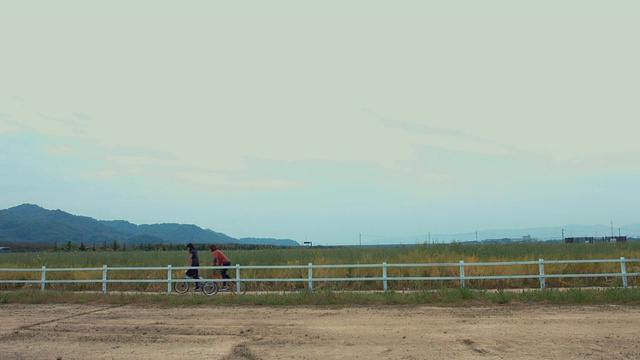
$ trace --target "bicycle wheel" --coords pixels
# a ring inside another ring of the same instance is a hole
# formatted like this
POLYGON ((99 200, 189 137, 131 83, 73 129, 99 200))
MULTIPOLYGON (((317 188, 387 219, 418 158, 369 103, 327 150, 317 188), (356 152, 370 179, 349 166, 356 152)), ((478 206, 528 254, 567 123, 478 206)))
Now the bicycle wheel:
MULTIPOLYGON (((237 286, 236 282, 232 281, 232 279, 227 279, 226 283, 226 287, 223 286, 223 280, 218 278, 216 281, 218 287, 218 291, 220 292, 231 293, 229 294, 234 295, 238 294, 237 290, 237 286)), ((246 293, 246 289, 244 286, 244 282, 241 286, 241 294, 242 294, 246 293)))
MULTIPOLYGON (((240 285, 240 295, 243 295, 247 293, 247 288, 249 287, 249 283, 245 282, 241 282, 240 285)), ((235 282, 231 282, 231 289, 232 289, 234 294, 237 294, 238 292, 238 283, 234 281, 235 282)))
POLYGON ((248 292, 254 294, 262 290, 261 285, 263 284, 259 282, 241 282, 240 285, 240 293, 244 295, 248 292))
POLYGON ((208 281, 201 284, 202 292, 206 295, 215 295, 218 291, 218 286, 216 282, 214 281, 208 281))
POLYGON ((177 293, 182 294, 186 293, 189 290, 190 284, 189 282, 179 281, 181 282, 175 282, 174 284, 174 288, 177 293))

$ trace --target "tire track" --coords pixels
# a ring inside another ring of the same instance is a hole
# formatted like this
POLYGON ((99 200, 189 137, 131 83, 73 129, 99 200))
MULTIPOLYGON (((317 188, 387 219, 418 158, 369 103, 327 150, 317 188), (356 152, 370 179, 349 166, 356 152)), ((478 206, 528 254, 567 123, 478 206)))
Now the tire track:
POLYGON ((103 308, 86 311, 79 313, 57 318, 48 320, 26 325, 23 325, 17 328, 16 331, 23 330, 27 330, 34 331, 34 327, 51 324, 57 322, 61 321, 80 317, 105 311, 110 310, 122 308, 128 305, 124 304, 126 305, 111 306, 103 308))

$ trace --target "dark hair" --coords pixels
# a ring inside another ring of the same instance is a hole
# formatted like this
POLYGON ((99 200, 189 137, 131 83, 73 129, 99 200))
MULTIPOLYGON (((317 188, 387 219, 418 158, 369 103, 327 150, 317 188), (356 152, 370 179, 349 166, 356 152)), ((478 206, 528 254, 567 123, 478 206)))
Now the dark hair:
POLYGON ((192 243, 188 243, 186 247, 187 249, 192 250, 194 249, 194 245, 192 243))
POLYGON ((216 250, 217 250, 217 249, 216 245, 213 244, 212 243, 209 247, 212 252, 216 250))

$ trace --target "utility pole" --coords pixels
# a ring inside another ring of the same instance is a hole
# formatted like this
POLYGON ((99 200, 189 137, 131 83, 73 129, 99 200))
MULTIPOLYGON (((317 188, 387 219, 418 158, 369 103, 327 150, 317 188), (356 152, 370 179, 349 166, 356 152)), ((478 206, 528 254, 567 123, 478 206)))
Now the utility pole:
POLYGON ((613 222, 611 220, 611 236, 614 236, 613 222))
POLYGON ((363 234, 359 233, 359 245, 362 246, 362 235, 363 234))
POLYGON ((562 238, 563 242, 565 238, 564 235, 564 229, 562 229, 562 238))

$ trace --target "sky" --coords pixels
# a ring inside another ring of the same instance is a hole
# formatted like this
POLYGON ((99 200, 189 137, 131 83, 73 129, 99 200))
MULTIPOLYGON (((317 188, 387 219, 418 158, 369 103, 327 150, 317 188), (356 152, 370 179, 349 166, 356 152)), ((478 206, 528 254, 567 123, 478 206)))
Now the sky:
POLYGON ((623 232, 639 231, 624 226, 639 223, 640 136, 640 49, 638 45, 640 3, 633 1, 427 1, 172 1, 0 1, 0 209, 28 203, 103 220, 126 220, 135 224, 176 223, 193 224, 235 237, 268 237, 331 245, 421 242, 449 234, 476 234, 500 237, 488 229, 513 229, 550 226, 611 224, 623 232))

